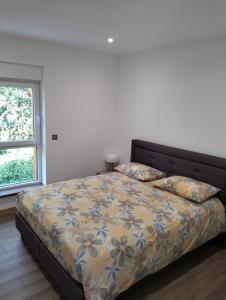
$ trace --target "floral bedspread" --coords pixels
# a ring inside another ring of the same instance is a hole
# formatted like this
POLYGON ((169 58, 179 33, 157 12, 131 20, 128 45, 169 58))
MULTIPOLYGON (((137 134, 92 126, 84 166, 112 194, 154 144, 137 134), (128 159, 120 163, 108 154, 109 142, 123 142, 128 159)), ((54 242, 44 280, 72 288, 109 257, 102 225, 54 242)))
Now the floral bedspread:
POLYGON ((18 199, 17 208, 21 214, 59 262, 71 275, 75 279, 83 284, 85 298, 90 300, 113 299, 121 292, 127 289, 137 281, 147 275, 155 272, 206 241, 225 231, 225 211, 223 206, 217 198, 213 198, 201 204, 189 201, 165 191, 152 187, 150 183, 139 182, 119 173, 112 173, 103 175, 72 180, 28 190, 20 194, 18 199))

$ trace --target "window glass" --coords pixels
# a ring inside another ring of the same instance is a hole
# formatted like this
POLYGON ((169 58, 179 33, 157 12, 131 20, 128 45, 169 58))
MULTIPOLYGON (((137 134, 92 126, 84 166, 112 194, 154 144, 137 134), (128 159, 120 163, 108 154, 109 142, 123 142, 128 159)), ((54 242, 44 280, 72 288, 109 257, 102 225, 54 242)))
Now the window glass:
POLYGON ((33 92, 32 88, 25 87, 21 87, 4 85, 0 84, 0 141, 20 141, 25 140, 34 139, 34 134, 33 99, 33 92))
POLYGON ((0 187, 3 186, 9 185, 29 182, 37 180, 37 154, 36 147, 24 147, 26 148, 4 149, 0 149, 0 187))

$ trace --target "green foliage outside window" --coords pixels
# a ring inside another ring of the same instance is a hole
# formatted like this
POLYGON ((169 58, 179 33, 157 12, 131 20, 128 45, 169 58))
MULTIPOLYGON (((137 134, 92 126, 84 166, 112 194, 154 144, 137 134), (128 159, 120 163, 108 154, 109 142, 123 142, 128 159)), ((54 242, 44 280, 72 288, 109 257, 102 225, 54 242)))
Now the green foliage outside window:
POLYGON ((0 165, 0 186, 2 186, 17 183, 31 181, 33 180, 33 163, 32 159, 28 160, 19 159, 17 160, 13 160, 0 165))
POLYGON ((27 140, 33 138, 33 119, 32 115, 33 113, 32 88, 26 88, 6 86, 0 86, 0 141, 10 141, 27 140))
MULTIPOLYGON (((33 138, 33 105, 32 88, 5 86, 0 85, 0 142, 29 140, 33 138)), ((9 149, 0 149, 0 186, 16 183, 24 182, 33 180, 33 160, 32 155, 23 155, 23 151, 18 157, 17 151, 13 151, 9 149)))

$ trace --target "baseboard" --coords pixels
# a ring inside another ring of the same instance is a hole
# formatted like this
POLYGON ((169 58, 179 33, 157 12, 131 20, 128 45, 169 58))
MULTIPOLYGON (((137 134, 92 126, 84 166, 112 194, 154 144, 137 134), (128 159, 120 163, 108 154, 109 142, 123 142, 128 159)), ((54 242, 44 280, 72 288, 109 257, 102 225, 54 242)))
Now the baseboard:
POLYGON ((16 211, 16 207, 8 207, 10 208, 5 208, 0 210, 0 218, 3 217, 7 216, 14 215, 16 211))
POLYGON ((6 197, 0 197, 0 217, 8 216, 10 215, 14 215, 16 210, 16 196, 10 196, 6 197))

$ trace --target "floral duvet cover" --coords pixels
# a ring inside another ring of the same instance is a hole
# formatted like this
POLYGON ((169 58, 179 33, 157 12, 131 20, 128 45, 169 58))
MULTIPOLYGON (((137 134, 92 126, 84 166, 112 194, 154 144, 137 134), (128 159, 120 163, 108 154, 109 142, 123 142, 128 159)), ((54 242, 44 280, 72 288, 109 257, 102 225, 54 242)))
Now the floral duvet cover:
POLYGON ((20 193, 17 205, 17 209, 24 218, 58 261, 71 275, 74 279, 82 283, 86 299, 93 300, 114 299, 121 292, 125 290, 142 278, 161 269, 187 252, 197 247, 225 230, 225 210, 219 199, 212 198, 201 204, 189 201, 165 191, 152 187, 150 183, 142 183, 119 173, 111 173, 102 175, 71 180, 32 189, 20 193))

